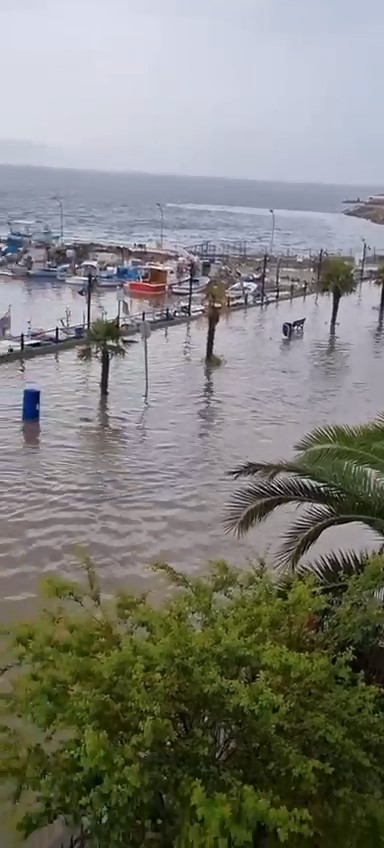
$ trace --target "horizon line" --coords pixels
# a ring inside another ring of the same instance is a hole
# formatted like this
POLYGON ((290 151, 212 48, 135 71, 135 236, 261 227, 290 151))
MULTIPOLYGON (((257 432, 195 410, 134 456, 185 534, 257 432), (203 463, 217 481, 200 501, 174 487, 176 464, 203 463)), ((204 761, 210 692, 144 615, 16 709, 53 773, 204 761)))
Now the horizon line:
POLYGON ((253 177, 225 176, 221 175, 191 174, 163 171, 131 170, 122 168, 114 169, 65 165, 42 164, 21 162, 19 163, 0 161, 0 167, 33 169, 78 172, 111 175, 120 175, 179 178, 191 180, 209 180, 219 182, 233 182, 275 184, 308 186, 341 187, 382 188, 384 192, 384 183, 370 181, 362 182, 336 182, 307 179, 290 180, 286 179, 264 179, 253 177))

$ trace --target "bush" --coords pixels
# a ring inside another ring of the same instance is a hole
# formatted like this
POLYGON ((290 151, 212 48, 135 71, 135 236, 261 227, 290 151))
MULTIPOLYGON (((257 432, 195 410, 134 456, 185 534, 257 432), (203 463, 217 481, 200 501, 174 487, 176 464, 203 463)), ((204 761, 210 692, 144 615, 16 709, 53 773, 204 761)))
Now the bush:
POLYGON ((11 673, 13 693, 4 707, 2 777, 5 784, 13 783, 17 802, 28 799, 28 811, 19 824, 25 835, 59 818, 75 831, 82 825, 88 836, 87 845, 114 848, 141 848, 145 846, 216 848, 239 846, 349 846, 384 845, 384 732, 382 691, 355 671, 352 646, 365 633, 376 639, 382 627, 382 608, 371 589, 383 582, 383 563, 377 560, 336 598, 321 593, 314 583, 296 579, 281 589, 261 571, 238 573, 217 562, 206 580, 190 580, 162 566, 177 589, 164 607, 155 610, 146 598, 119 594, 113 603, 104 605, 92 566, 87 562, 88 585, 84 589, 75 583, 49 581, 50 602, 35 622, 16 628, 6 649, 18 665, 11 673), (374 615, 374 637, 365 623, 374 615), (356 634, 352 614, 358 608, 356 634), (23 720, 15 731, 15 714, 23 720))

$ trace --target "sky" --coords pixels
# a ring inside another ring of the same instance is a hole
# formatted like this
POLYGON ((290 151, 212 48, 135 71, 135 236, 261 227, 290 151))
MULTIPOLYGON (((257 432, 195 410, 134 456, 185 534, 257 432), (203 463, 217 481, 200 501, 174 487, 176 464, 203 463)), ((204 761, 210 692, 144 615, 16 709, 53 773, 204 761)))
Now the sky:
POLYGON ((1 88, 0 161, 78 167, 278 180, 350 183, 384 183, 384 111, 382 107, 382 81, 384 77, 384 0, 253 0, 6 0, 0 0, 0 72, 1 88))

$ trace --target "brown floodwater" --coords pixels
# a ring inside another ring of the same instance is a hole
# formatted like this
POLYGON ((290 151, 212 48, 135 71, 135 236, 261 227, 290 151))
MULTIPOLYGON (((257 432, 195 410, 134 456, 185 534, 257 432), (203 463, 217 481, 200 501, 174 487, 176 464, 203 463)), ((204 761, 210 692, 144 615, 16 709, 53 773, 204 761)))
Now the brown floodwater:
MULTIPOLYGON (((203 362, 206 328, 205 321, 154 332, 149 341, 149 401, 144 401, 144 374, 142 342, 132 345, 125 359, 112 362, 108 404, 99 405, 99 362, 81 363, 74 352, 28 360, 23 371, 17 362, 0 367, 0 423, 2 496, 0 502, 0 592, 3 619, 34 605, 38 579, 47 572, 70 573, 74 562, 74 545, 87 545, 107 586, 141 586, 153 578, 144 567, 152 560, 164 560, 190 572, 202 570, 210 558, 223 557, 238 565, 268 550, 270 557, 285 518, 277 515, 240 541, 224 533, 222 525, 224 507, 235 486, 226 473, 244 459, 285 457, 302 434, 320 423, 366 420, 384 407, 383 355, 384 337, 377 330, 379 292, 368 284, 361 293, 342 300, 336 337, 329 337, 330 300, 309 298, 228 315, 218 325, 216 351, 226 359, 224 365, 207 373, 203 362), (41 432, 21 428, 22 388, 32 384, 41 388, 41 432), (283 343, 280 330, 283 320, 307 317, 304 337, 283 343)), ((351 526, 331 537, 332 544, 364 544, 364 532, 351 526)))

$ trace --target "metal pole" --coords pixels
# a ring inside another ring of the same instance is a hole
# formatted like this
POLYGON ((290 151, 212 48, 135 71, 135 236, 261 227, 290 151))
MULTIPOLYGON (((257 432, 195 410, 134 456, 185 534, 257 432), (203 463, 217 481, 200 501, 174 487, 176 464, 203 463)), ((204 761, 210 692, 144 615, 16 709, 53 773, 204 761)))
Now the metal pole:
POLYGON ((266 252, 264 255, 263 261, 263 265, 261 281, 261 303, 263 306, 265 294, 265 284, 266 272, 268 259, 268 255, 266 252))
POLYGON ((163 207, 161 203, 156 204, 160 211, 160 243, 162 249, 163 247, 164 227, 164 211, 163 207))
POLYGON ((59 201, 60 205, 60 215, 61 235, 61 241, 63 245, 64 239, 64 220, 63 205, 61 200, 59 201))
POLYGON ((274 243, 275 229, 275 214, 273 209, 269 209, 272 216, 272 228, 271 232, 270 251, 270 255, 272 258, 273 254, 274 243))
POLYGON ((60 236, 61 242, 63 245, 64 239, 64 214, 63 205, 62 201, 60 197, 55 195, 52 199, 56 201, 59 205, 60 211, 60 236))
POLYGON ((276 300, 279 300, 280 290, 280 272, 281 260, 282 259, 278 258, 276 268, 276 300))
POLYGON ((88 275, 87 296, 87 330, 89 330, 91 325, 91 309, 92 287, 92 274, 91 271, 88 275))
POLYGON ((146 334, 144 336, 144 356, 145 378, 145 394, 144 396, 147 401, 148 395, 149 382, 148 375, 148 340, 146 334))
POLYGON ((360 274, 360 283, 364 282, 363 281, 366 261, 367 245, 366 241, 363 237, 362 241, 363 243, 363 248, 361 265, 360 274))
POLYGON ((191 316, 192 296, 193 281, 194 271, 194 263, 192 260, 190 264, 189 286, 188 308, 188 314, 189 318, 191 316))
POLYGON ((321 276, 322 266, 324 253, 324 249, 322 248, 321 247, 319 254, 317 271, 316 286, 316 292, 315 303, 318 303, 319 287, 321 276))

